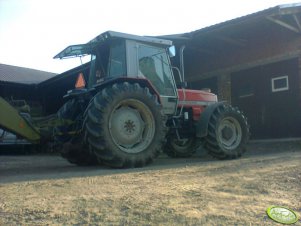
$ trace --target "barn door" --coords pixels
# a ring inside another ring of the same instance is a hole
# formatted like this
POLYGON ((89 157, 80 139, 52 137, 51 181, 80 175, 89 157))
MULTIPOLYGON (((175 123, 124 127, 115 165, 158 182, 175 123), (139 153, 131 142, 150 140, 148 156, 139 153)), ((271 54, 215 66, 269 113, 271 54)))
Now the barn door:
POLYGON ((249 120, 251 127, 252 139, 278 138, 299 137, 301 136, 301 110, 299 81, 298 64, 298 59, 294 59, 266 65, 235 73, 233 73, 231 78, 232 94, 232 104, 242 109, 249 120))

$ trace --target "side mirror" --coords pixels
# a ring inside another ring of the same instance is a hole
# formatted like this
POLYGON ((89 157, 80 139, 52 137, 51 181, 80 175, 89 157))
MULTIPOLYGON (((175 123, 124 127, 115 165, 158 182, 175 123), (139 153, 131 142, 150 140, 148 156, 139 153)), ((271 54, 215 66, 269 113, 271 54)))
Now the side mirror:
POLYGON ((176 50, 175 46, 170 46, 168 50, 170 58, 171 57, 175 57, 176 55, 176 50))

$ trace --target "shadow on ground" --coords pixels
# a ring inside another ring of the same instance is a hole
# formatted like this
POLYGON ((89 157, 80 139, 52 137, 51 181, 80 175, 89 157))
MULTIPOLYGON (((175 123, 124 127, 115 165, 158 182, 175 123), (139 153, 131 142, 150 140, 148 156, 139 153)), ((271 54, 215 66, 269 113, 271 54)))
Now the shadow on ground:
MULTIPOLYGON (((37 154, 34 152, 30 152, 30 154, 22 155, 0 155, 0 183, 10 183, 15 182, 56 179, 64 179, 78 177, 102 176, 116 174, 122 174, 134 172, 142 172, 152 170, 157 170, 179 168, 192 166, 213 164, 218 161, 207 155, 205 149, 199 149, 196 155, 190 158, 181 158, 175 159, 169 158, 165 155, 162 155, 151 164, 143 168, 127 169, 112 169, 105 166, 98 166, 80 167, 69 163, 58 155, 56 154, 37 154)), ((248 146, 247 151, 241 160, 256 158, 269 155, 271 157, 276 154, 283 154, 284 157, 294 152, 301 152, 301 141, 300 141, 280 142, 251 142, 248 146)), ((230 160, 234 162, 238 160, 230 160)), ((223 161, 222 162, 227 163, 227 161, 223 161)))

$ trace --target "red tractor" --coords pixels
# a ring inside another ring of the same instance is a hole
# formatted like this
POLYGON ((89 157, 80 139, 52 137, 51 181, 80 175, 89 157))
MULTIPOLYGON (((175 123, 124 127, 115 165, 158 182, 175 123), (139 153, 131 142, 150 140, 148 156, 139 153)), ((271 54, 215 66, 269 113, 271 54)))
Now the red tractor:
MULTIPOLYGON (((54 57, 63 58, 86 55, 91 55, 89 70, 79 73, 75 89, 69 91, 64 97, 66 101, 57 113, 58 121, 53 128, 54 140, 57 144, 63 156, 72 163, 83 165, 99 163, 119 168, 128 167, 141 167, 153 161, 161 151, 172 157, 190 157, 202 144, 211 156, 221 159, 233 159, 239 157, 244 153, 249 136, 249 129, 246 119, 237 108, 232 107, 222 102, 217 102, 217 96, 209 92, 198 90, 185 89, 183 62, 179 69, 171 65, 170 57, 175 57, 175 49, 171 41, 162 39, 132 35, 109 31, 102 34, 85 44, 69 46, 54 57)), ((180 51, 180 63, 183 61, 183 47, 180 51)))

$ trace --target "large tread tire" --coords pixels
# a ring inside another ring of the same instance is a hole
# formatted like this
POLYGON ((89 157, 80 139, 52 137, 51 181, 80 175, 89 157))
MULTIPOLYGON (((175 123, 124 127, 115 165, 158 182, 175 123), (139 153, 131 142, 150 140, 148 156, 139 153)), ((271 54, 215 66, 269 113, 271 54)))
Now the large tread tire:
POLYGON ((245 117, 239 110, 228 105, 223 104, 217 107, 210 117, 209 121, 208 130, 208 134, 205 138, 205 147, 210 155, 216 158, 221 159, 234 159, 240 157, 246 150, 246 145, 249 139, 249 126, 245 117))
MULTIPOLYGON (((78 117, 79 111, 79 107, 75 99, 72 99, 68 101, 57 111, 57 116, 59 120, 64 120, 68 121, 69 120, 74 121, 78 117)), ((55 135, 54 139, 59 143, 64 143, 69 142, 72 138, 73 136, 68 132, 75 130, 76 125, 73 123, 71 124, 67 123, 64 125, 55 127, 54 129, 55 131, 55 135)))
POLYGON ((173 136, 168 137, 168 138, 164 148, 164 153, 168 155, 169 157, 174 158, 180 158, 191 157, 196 151, 198 147, 196 140, 196 138, 192 137, 184 141, 180 141, 175 136, 173 136))
MULTIPOLYGON (((59 151, 62 157, 66 159, 69 162, 81 166, 95 165, 97 163, 96 158, 94 155, 87 151, 88 148, 82 143, 82 138, 81 134, 70 134, 70 132, 76 130, 77 125, 76 123, 70 124, 66 123, 66 125, 55 127, 55 135, 54 139, 58 146, 59 151)), ((57 112, 58 119, 75 121, 82 113, 80 106, 75 99, 71 99, 64 104, 57 112)))
POLYGON ((126 82, 122 83, 116 83, 111 86, 105 88, 95 95, 94 99, 90 103, 87 109, 85 120, 85 141, 89 144, 90 148, 95 154, 101 162, 115 168, 141 167, 153 161, 158 155, 162 148, 166 133, 166 127, 165 125, 166 119, 161 110, 161 106, 158 101, 156 95, 152 95, 147 87, 141 87, 138 83, 132 84, 126 82))

